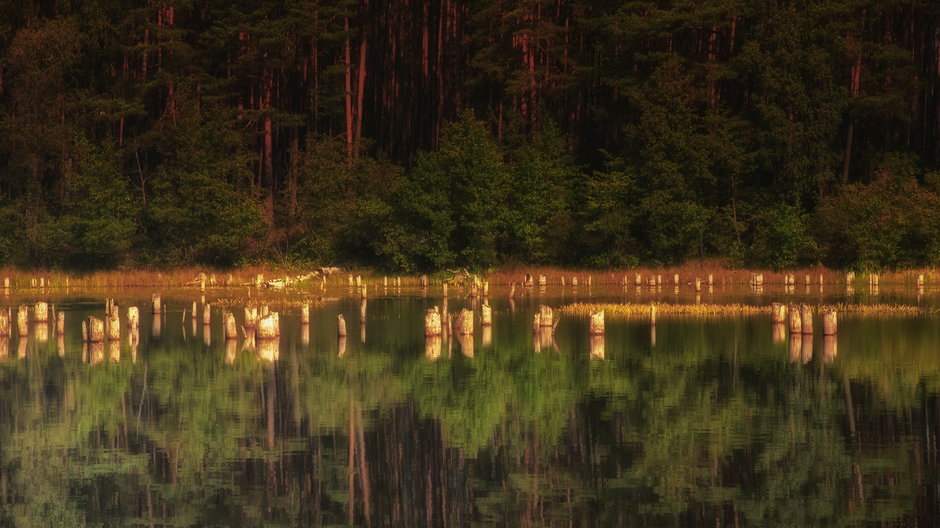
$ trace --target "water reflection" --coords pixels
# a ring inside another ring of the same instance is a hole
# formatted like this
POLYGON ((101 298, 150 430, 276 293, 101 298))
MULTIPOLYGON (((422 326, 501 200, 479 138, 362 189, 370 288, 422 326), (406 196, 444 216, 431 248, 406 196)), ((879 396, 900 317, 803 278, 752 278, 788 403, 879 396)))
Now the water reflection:
MULTIPOLYGON (((64 525, 511 526, 734 526, 933 525, 940 502, 934 493, 940 460, 931 454, 940 412, 940 335, 932 318, 876 320, 840 319, 839 338, 819 336, 822 356, 813 361, 813 336, 792 335, 784 353, 781 334, 766 317, 693 320, 659 319, 660 340, 653 352, 657 328, 644 320, 608 320, 605 335, 587 338, 587 321, 565 316, 555 333, 528 333, 539 299, 520 295, 513 315, 506 296, 493 292, 494 327, 454 340, 423 337, 422 316, 437 299, 415 297, 371 299, 368 342, 333 340, 337 313, 355 314, 359 297, 318 307, 306 332, 300 327, 298 311, 282 310, 282 339, 255 343, 246 333, 245 340, 185 341, 175 318, 157 341, 149 333, 127 334, 136 362, 123 358, 115 340, 91 345, 78 362, 79 322, 90 313, 70 314, 66 335, 53 346, 35 346, 39 338, 18 339, 23 361, 0 361, 0 503, 0 524, 29 525, 56 518, 64 525)), ((0 359, 9 356, 10 339, 0 339, 0 359)))
POLYGON ((425 338, 425 357, 431 360, 436 360, 441 357, 442 343, 442 338, 439 336, 433 336, 425 338))

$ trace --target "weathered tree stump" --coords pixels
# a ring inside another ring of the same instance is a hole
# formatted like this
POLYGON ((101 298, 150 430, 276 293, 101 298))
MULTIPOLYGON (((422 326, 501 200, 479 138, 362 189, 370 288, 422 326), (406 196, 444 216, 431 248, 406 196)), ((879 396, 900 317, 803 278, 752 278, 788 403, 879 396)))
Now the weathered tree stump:
POLYGON ((837 334, 838 326, 838 321, 837 310, 830 307, 826 307, 821 310, 823 329, 823 335, 829 336, 837 334))
POLYGON ((540 331, 541 325, 541 320, 540 313, 536 312, 534 315, 533 322, 533 331, 536 336, 540 331))
POLYGON ((917 289, 923 289, 925 285, 925 279, 923 274, 919 274, 917 278, 917 284, 916 282, 917 289))
POLYGON ((341 314, 337 316, 337 329, 339 337, 346 337, 347 335, 346 323, 344 318, 341 314))
POLYGON ((278 338, 280 334, 279 325, 279 317, 277 312, 272 312, 261 318, 257 323, 257 338, 261 340, 278 338))
POLYGON ((420 283, 422 288, 426 288, 429 284, 429 279, 427 275, 422 275, 420 278, 420 283))
POLYGON ((482 294, 484 298, 488 297, 489 295, 489 282, 487 281, 483 281, 482 286, 482 294))
POLYGON ((696 277, 694 281, 695 289, 696 292, 700 292, 701 290, 701 279, 697 277, 696 277))
POLYGON ((455 334, 459 336, 472 335, 474 329, 473 312, 464 308, 458 315, 455 324, 455 334))
POLYGON ((34 314, 33 318, 35 322, 41 323, 48 322, 48 304, 45 302, 37 302, 34 306, 34 314))
POLYGON ((256 327, 258 316, 258 308, 254 306, 244 307, 244 327, 248 329, 252 329, 256 327))
POLYGON ((712 273, 708 273, 706 281, 708 286, 712 286, 714 283, 714 278, 712 273))
POLYGON ((308 303, 304 303, 301 307, 301 325, 310 325, 310 307, 308 303))
POLYGON ((540 327, 553 327, 554 323, 553 312, 551 307, 545 305, 541 305, 539 313, 540 313, 540 327))
POLYGON ((438 337, 442 335, 441 315, 436 305, 432 308, 427 310, 424 319, 426 337, 438 337))
MULTIPOLYGON (((198 319, 198 305, 196 301, 192 301, 191 315, 191 319, 194 321, 198 319)), ((184 311, 184 320, 185 318, 185 309, 184 311)))
POLYGON ((127 311, 128 324, 128 328, 133 332, 139 330, 139 309, 135 306, 130 306, 127 311))
POLYGON ((152 294, 152 314, 162 314, 163 312, 160 295, 158 294, 152 294))
POLYGON ((547 284, 547 277, 544 275, 539 275, 538 282, 538 286, 546 286, 547 284))
POLYGON ((571 280, 571 282, 572 286, 577 287, 578 285, 578 278, 577 276, 573 276, 571 280))
POLYGON ((636 272, 634 279, 634 285, 637 286, 641 286, 642 284, 642 279, 641 274, 637 273, 636 272))
POLYGON ((854 281, 856 275, 854 271, 850 271, 846 273, 846 275, 845 280, 847 285, 851 285, 854 281))
POLYGON ((223 314, 223 320, 224 338, 227 340, 232 340, 237 339, 237 328, 236 321, 234 316, 231 312, 225 311, 223 314))
MULTIPOLYGON (((448 298, 448 285, 445 281, 442 285, 442 296, 446 298, 447 296, 448 298)), ((512 296, 512 293, 515 293, 511 292, 510 296, 512 296)), ((513 291, 514 289, 514 284, 513 286, 513 291)))
POLYGON ((680 277, 678 273, 675 273, 673 277, 673 281, 674 285, 679 285, 680 283, 680 277))
POLYGON ((775 324, 784 324, 787 320, 787 306, 781 303, 772 303, 772 322, 775 324))
POLYGON ((203 325, 207 326, 211 325, 211 305, 207 302, 203 307, 203 315, 202 319, 203 321, 203 325))
POLYGON ((116 304, 114 308, 107 316, 107 337, 109 340, 118 341, 120 340, 120 322, 118 309, 116 304))
POLYGON ((104 341, 105 333, 105 328, 104 321, 95 317, 89 317, 88 322, 88 341, 92 343, 99 343, 104 341))
POLYGON ((797 304, 792 304, 788 308, 789 328, 790 334, 802 334, 802 318, 800 308, 797 304))
POLYGON ((605 314, 603 310, 591 313, 590 319, 589 334, 592 336, 603 335, 605 332, 605 314))
POLYGON ((809 305, 803 303, 800 307, 802 330, 802 334, 813 334, 813 308, 809 305))
POLYGON ((481 325, 485 327, 492 325, 492 308, 486 303, 481 304, 481 325))
POLYGON ((650 307, 650 323, 651 327, 656 325, 657 313, 657 308, 656 306, 651 304, 650 307))

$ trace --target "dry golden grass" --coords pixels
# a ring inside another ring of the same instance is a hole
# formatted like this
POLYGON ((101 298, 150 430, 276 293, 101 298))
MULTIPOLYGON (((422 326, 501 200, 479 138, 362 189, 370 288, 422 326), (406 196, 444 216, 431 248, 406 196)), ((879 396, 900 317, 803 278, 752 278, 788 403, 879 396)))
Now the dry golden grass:
MULTIPOLYGON (((587 316, 602 309, 607 317, 618 318, 644 318, 649 317, 651 306, 656 306, 658 316, 666 316, 670 315, 700 317, 769 314, 771 310, 771 306, 760 306, 741 304, 679 304, 657 303, 572 303, 558 309, 563 313, 576 316, 587 316)), ((840 304, 832 306, 840 313, 867 316, 916 316, 936 314, 938 310, 909 305, 876 304, 872 305, 840 304)))
POLYGON ((606 316, 617 318, 649 317, 651 307, 655 306, 657 310, 657 315, 705 316, 728 315, 749 315, 770 313, 770 307, 739 304, 678 304, 656 303, 625 303, 621 304, 605 303, 574 303, 560 307, 562 313, 579 316, 587 316, 602 309, 606 316))

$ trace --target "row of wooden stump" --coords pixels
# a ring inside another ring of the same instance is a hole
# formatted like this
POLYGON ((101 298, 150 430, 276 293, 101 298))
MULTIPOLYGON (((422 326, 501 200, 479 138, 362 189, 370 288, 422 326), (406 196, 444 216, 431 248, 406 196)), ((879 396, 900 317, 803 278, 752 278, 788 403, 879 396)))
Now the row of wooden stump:
MULTIPOLYGON (((813 321, 814 317, 813 307, 806 304, 797 305, 793 304, 773 303, 771 309, 773 324, 787 325, 791 334, 814 334, 814 329, 813 321)), ((823 335, 836 335, 838 331, 838 314, 836 309, 831 307, 823 307, 820 311, 822 322, 823 335)))

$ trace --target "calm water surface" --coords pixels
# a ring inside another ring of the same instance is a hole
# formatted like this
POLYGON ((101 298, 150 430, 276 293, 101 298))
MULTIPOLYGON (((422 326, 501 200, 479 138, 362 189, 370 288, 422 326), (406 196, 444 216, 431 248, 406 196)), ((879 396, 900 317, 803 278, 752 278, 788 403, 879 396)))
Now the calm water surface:
MULTIPOLYGON (((421 318, 428 307, 442 304, 441 292, 372 288, 365 308, 355 292, 339 288, 312 310, 312 325, 301 328, 297 303, 305 294, 267 294, 266 301, 282 315, 280 342, 254 345, 222 339, 221 305, 231 303, 240 324, 247 290, 210 290, 204 296, 214 307, 211 327, 202 327, 200 292, 162 290, 166 313, 155 321, 149 313, 150 290, 12 292, 0 298, 3 307, 49 300, 68 315, 64 340, 34 325, 28 338, 0 339, 0 526, 934 526, 940 518, 940 471, 937 436, 940 419, 940 317, 842 318, 838 338, 775 336, 768 316, 685 319, 662 317, 653 332, 646 321, 607 321, 607 335, 599 342, 588 339, 586 318, 563 317, 555 339, 532 339, 531 318, 540 303, 556 306, 579 300, 696 302, 689 286, 675 295, 671 285, 658 292, 568 286, 520 293, 512 304, 502 289, 493 293, 494 326, 463 340, 426 341, 421 318), (129 305, 141 307, 141 331, 136 345, 125 330, 121 342, 83 348, 79 321, 88 315, 103 316, 105 296, 116 298, 123 318, 129 305), (345 341, 336 338, 336 314, 344 314, 350 332, 345 341), (190 319, 192 300, 200 301, 200 321, 190 319)), ((878 296, 797 287, 797 294, 717 289, 700 294, 702 302, 766 303, 794 298, 818 302, 900 302, 938 306, 938 294, 882 290, 878 296)), ((452 312, 473 304, 453 291, 447 307, 452 312)))

